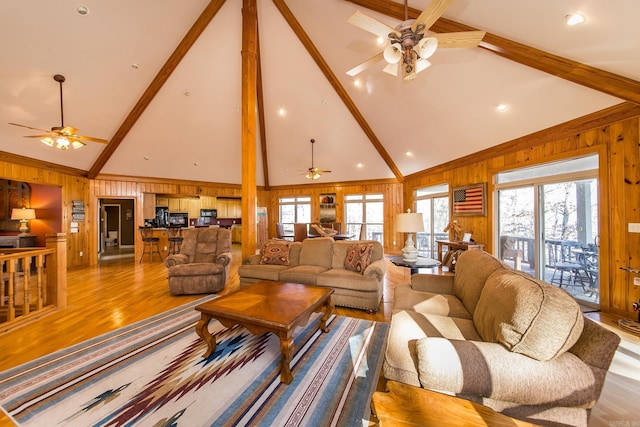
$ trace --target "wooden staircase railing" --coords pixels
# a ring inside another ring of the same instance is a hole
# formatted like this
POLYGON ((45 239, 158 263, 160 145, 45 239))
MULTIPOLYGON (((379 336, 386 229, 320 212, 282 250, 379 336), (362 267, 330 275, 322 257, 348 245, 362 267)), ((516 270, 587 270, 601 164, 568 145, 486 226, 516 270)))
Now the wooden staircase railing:
POLYGON ((0 261, 2 276, 0 284, 0 332, 6 331, 29 319, 39 316, 46 312, 66 307, 66 240, 64 232, 47 236, 47 248, 38 247, 13 249, 5 248, 0 249, 0 261))

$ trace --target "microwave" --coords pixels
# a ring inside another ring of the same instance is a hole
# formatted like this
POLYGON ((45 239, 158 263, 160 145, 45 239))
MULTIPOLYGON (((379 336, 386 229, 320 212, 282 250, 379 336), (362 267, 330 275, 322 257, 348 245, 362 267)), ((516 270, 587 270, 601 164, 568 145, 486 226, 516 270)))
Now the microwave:
POLYGON ((168 221, 168 225, 176 227, 177 226, 183 227, 187 227, 189 226, 188 217, 188 213, 184 212, 169 212, 168 221))
POLYGON ((200 217, 207 218, 217 218, 217 209, 200 209, 200 217))

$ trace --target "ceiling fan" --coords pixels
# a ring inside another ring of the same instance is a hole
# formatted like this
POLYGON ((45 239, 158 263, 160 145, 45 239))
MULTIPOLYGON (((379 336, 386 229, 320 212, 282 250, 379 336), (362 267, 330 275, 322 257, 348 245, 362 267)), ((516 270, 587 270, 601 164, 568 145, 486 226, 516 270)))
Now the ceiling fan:
POLYGON ((57 74, 52 78, 60 84, 60 98, 61 120, 61 126, 52 127, 50 131, 14 123, 8 123, 11 125, 17 126, 46 133, 43 135, 30 135, 24 137, 31 138, 40 138, 42 142, 51 147, 55 147, 62 150, 67 150, 70 146, 76 149, 85 146, 85 142, 94 142, 106 144, 107 140, 87 136, 77 135, 78 129, 73 127, 64 125, 63 99, 62 88, 62 84, 65 80, 64 76, 57 74))
POLYGON ((383 58, 387 63, 383 70, 387 74, 397 76, 399 66, 402 70, 403 82, 407 82, 416 78, 417 74, 432 65, 427 59, 435 52, 438 47, 447 48, 456 48, 477 47, 484 36, 485 31, 471 31, 435 34, 427 31, 455 0, 432 0, 426 9, 420 14, 416 20, 409 20, 407 0, 404 3, 405 20, 393 28, 358 11, 346 20, 351 24, 379 36, 383 39, 389 40, 390 44, 382 52, 348 71, 348 75, 355 76, 383 58))
POLYGON ((311 155, 312 153, 311 160, 311 167, 306 170, 305 176, 307 179, 314 180, 320 178, 321 174, 326 173, 331 173, 331 171, 329 170, 323 170, 319 169, 316 167, 314 167, 314 145, 315 141, 316 140, 312 139, 310 140, 311 144, 311 155))

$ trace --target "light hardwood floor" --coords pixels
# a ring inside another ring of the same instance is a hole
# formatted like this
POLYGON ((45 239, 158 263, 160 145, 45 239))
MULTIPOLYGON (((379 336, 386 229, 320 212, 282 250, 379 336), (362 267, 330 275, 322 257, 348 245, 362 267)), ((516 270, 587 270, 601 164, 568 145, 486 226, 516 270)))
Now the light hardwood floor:
MULTIPOLYGON (((168 292, 165 266, 157 258, 151 263, 145 258, 142 264, 132 258, 121 258, 115 257, 101 262, 98 267, 68 271, 68 306, 41 319, 0 335, 0 372, 26 362, 200 298, 200 295, 188 296, 171 296, 168 292)), ((617 319, 610 316, 594 313, 588 315, 611 329, 619 332, 623 339, 621 346, 615 357, 601 397, 593 411, 590 426, 617 426, 640 427, 640 411, 636 406, 640 400, 640 337, 617 329, 617 319)), ((336 307, 336 314, 386 322, 390 320, 394 285, 410 281, 409 270, 388 263, 383 302, 377 314, 370 315, 363 311, 336 307)), ((232 292, 240 286, 237 271, 241 255, 239 245, 233 244, 233 258, 228 285, 222 293, 232 292)), ((0 414, 0 426, 13 425, 6 417, 0 414)))

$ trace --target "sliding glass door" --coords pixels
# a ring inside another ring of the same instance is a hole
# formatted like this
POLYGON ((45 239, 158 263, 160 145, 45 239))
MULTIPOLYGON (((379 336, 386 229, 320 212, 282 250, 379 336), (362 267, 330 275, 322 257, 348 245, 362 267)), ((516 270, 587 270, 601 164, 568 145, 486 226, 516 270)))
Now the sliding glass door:
POLYGON ((497 226, 497 254, 507 263, 518 269, 529 273, 567 291, 582 302, 595 305, 599 304, 598 243, 598 232, 597 155, 496 174, 497 226))

